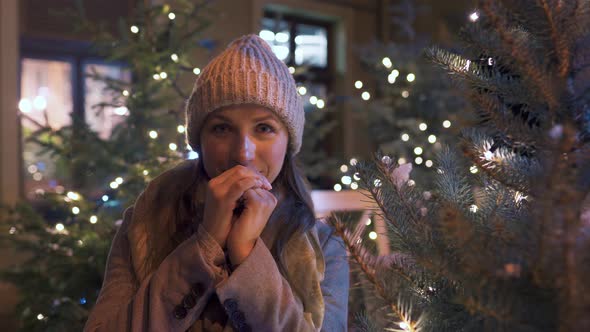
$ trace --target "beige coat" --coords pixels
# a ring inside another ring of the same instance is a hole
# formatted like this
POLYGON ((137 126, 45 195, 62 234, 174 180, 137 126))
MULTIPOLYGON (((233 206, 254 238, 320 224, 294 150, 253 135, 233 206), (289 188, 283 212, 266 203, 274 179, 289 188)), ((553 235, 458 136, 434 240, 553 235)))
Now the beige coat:
POLYGON ((145 255, 145 223, 157 220, 161 223, 168 205, 162 193, 175 188, 175 181, 189 181, 196 167, 194 162, 185 162, 174 169, 166 172, 151 182, 134 206, 125 211, 123 223, 114 238, 109 255, 103 284, 96 304, 86 324, 84 331, 318 331, 346 331, 349 278, 349 268, 343 243, 332 232, 330 227, 318 221, 313 229, 304 236, 294 238, 286 245, 284 259, 290 273, 287 277, 282 275, 270 251, 276 231, 269 227, 265 229, 251 253, 238 268, 230 272, 222 249, 201 226, 165 258, 156 270, 148 274, 142 271, 138 263, 145 255), (294 284, 307 291, 302 297, 291 288, 294 284))

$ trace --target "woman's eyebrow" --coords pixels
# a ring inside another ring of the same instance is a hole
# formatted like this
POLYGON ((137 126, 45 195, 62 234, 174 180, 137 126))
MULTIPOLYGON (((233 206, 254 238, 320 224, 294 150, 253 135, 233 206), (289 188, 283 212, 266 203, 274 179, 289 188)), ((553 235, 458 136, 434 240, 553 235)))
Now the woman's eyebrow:
POLYGON ((275 117, 272 115, 263 115, 265 116, 261 116, 253 118, 253 119, 255 122, 259 122, 269 120, 277 121, 275 117))

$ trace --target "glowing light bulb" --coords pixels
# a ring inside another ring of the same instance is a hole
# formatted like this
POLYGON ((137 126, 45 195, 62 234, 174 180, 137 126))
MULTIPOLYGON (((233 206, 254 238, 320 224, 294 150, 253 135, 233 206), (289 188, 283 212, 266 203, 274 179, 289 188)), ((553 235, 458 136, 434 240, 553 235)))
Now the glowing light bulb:
POLYGON ((387 68, 391 68, 392 64, 392 63, 389 57, 384 57, 382 60, 382 64, 387 68))
POLYGON ((168 17, 170 20, 174 20, 176 17, 176 15, 172 12, 171 11, 168 15, 168 17))
POLYGON ((406 78, 408 82, 413 82, 415 79, 415 74, 411 73, 409 73, 406 78))
POLYGON ((363 100, 367 101, 367 100, 371 99, 369 98, 371 97, 369 92, 365 91, 366 92, 363 92, 361 96, 363 100))
POLYGON ((363 82, 359 80, 357 80, 354 84, 355 88, 357 89, 361 89, 363 86, 363 82))
POLYGON ((401 94, 403 98, 408 98, 409 96, 409 92, 406 90, 402 91, 402 94, 401 94))
POLYGON ((73 207, 72 209, 72 213, 76 215, 79 214, 80 210, 78 207, 73 207))
POLYGON ((319 98, 316 104, 316 105, 319 109, 323 109, 325 106, 325 104, 324 100, 320 99, 319 98))
POLYGON ((435 143, 437 139, 435 135, 429 135, 428 140, 429 143, 433 144, 435 143))
POLYGON ((416 157, 415 160, 414 160, 417 165, 418 165, 422 164, 423 160, 424 159, 420 157, 416 157))
POLYGON ((184 133, 185 131, 185 127, 182 125, 178 125, 177 128, 177 132, 180 133, 184 133))
POLYGON ((302 86, 300 87, 299 87, 298 91, 300 95, 304 95, 308 92, 307 91, 306 87, 302 86))
POLYGON ((470 167, 470 172, 474 174, 476 174, 478 171, 478 167, 475 165, 474 165, 470 167))
POLYGON ((293 67, 289 67, 288 69, 291 74, 294 74, 295 72, 295 68, 293 67))
POLYGON ((123 183, 123 178, 121 177, 117 177, 115 180, 116 183, 119 184, 119 185, 123 183))
POLYGON ((55 225, 55 229, 60 232, 64 230, 65 228, 63 224, 62 223, 58 223, 55 225))
POLYGON ((469 19, 473 22, 476 22, 479 18, 479 14, 476 12, 474 12, 469 15, 469 19))
POLYGON ((371 231, 369 234, 369 238, 373 240, 377 239, 377 233, 375 231, 371 231))
POLYGON ((414 153, 417 155, 421 155, 423 153, 423 149, 420 147, 415 147, 414 149, 414 153))
POLYGON ((201 72, 200 68, 196 67, 193 69, 193 73, 196 75, 199 75, 201 72))
POLYGON ((446 128, 450 128, 451 126, 451 122, 449 120, 445 120, 444 122, 443 120, 443 127, 446 128))
POLYGON ((19 110, 24 113, 28 113, 32 111, 33 106, 30 100, 28 99, 24 98, 20 100, 18 106, 19 110))
POLYGON ((169 149, 173 151, 176 151, 177 149, 177 145, 174 143, 170 143, 169 145, 169 149))
POLYGON ((127 90, 123 90, 122 94, 125 96, 129 96, 129 91, 127 90))
POLYGON ((335 184, 334 187, 334 191, 338 192, 342 190, 342 186, 339 184, 335 184))
POLYGON ((315 105, 317 103, 318 99, 316 96, 312 96, 309 98, 309 102, 313 105, 315 105))
POLYGON ((91 216, 89 220, 91 222, 89 223, 96 224, 98 220, 97 221, 97 216, 93 215, 94 216, 91 216))
POLYGON ((428 127, 426 123, 422 123, 420 124, 419 125, 419 130, 424 131, 426 131, 428 127))
POLYGON ((405 133, 401 135, 402 142, 403 141, 408 141, 410 137, 407 133, 405 133))
POLYGON ((348 170, 348 166, 344 164, 342 166, 341 164, 340 170, 342 173, 346 173, 348 170))
POLYGON ((172 53, 171 58, 174 62, 178 62, 178 58, 179 59, 177 54, 173 54, 172 53))
POLYGON ((149 133, 150 138, 155 139, 158 137, 158 133, 154 130, 151 130, 149 133))
POLYGON ((433 162, 432 160, 428 160, 425 162, 425 166, 429 168, 433 166, 433 162))
POLYGON ((137 34, 139 32, 139 28, 136 26, 134 25, 130 27, 131 32, 135 34, 137 34))
POLYGON ((352 182, 350 186, 352 190, 357 190, 358 188, 358 184, 356 182, 352 182))
POLYGON ((351 177, 344 175, 346 176, 342 176, 341 181, 342 183, 346 185, 350 185, 352 181, 351 177))
POLYGON ((158 75, 162 78, 160 79, 165 79, 167 78, 167 74, 166 72, 162 72, 158 75))

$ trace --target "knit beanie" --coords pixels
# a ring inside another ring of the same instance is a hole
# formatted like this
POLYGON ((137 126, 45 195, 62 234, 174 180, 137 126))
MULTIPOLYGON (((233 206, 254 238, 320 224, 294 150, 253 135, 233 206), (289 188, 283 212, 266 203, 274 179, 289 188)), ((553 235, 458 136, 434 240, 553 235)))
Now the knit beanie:
POLYGON ((186 106, 186 113, 187 141, 194 150, 200 151, 200 132, 207 115, 221 107, 244 104, 253 104, 265 107, 274 112, 287 128, 289 133, 289 152, 293 155, 297 154, 300 150, 305 119, 303 105, 297 92, 295 82, 286 65, 278 59, 266 41, 256 35, 250 34, 239 38, 230 43, 224 51, 213 59, 204 69, 196 81, 192 92, 186 106))

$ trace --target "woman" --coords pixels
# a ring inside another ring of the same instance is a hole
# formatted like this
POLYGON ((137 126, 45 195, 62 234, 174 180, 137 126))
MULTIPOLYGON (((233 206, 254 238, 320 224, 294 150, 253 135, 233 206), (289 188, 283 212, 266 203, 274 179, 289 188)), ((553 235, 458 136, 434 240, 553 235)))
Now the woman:
POLYGON ((295 159, 301 145, 304 120, 303 108, 293 79, 284 63, 277 59, 267 43, 254 34, 233 41, 225 51, 211 61, 197 80, 186 109, 188 142, 200 154, 200 161, 187 161, 155 178, 131 207, 125 211, 123 222, 113 241, 107 265, 104 282, 96 304, 85 326, 86 331, 346 331, 349 272, 344 246, 328 226, 315 220, 310 195, 295 159))

